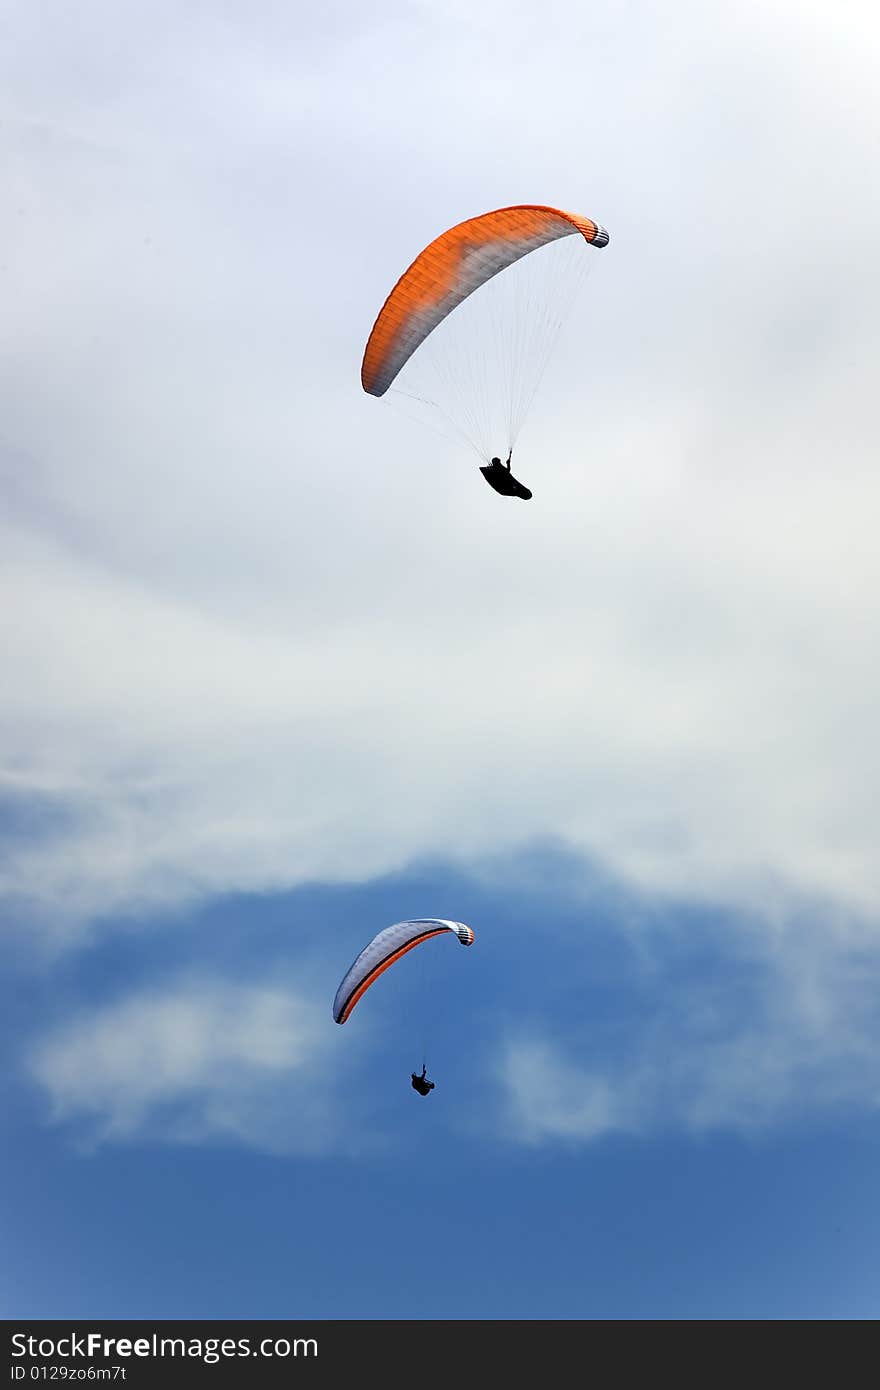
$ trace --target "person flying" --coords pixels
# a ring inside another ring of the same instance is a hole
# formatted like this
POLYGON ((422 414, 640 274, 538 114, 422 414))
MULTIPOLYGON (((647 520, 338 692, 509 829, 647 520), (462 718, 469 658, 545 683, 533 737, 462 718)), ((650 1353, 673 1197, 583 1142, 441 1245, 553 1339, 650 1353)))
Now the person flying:
POLYGON ((427 1096, 434 1087, 434 1083, 426 1080, 426 1065, 423 1064, 421 1075, 414 1073, 411 1074, 411 1085, 421 1096, 427 1096))
POLYGON ((499 457, 493 457, 489 465, 480 467, 480 471, 493 489, 501 495, 508 496, 515 496, 525 500, 531 499, 532 492, 512 476, 511 469, 512 448, 506 461, 503 465, 499 457))

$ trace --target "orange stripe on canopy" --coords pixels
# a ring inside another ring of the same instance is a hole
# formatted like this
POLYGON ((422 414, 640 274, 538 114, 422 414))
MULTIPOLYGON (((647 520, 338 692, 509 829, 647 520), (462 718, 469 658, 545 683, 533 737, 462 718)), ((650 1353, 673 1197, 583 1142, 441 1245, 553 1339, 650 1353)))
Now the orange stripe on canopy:
POLYGON ((337 1021, 341 1024, 346 1022, 354 1007, 365 992, 382 973, 409 951, 434 936, 447 932, 449 928, 444 927, 422 934, 398 949, 381 963, 363 980, 346 1005, 344 1010, 337 1021))

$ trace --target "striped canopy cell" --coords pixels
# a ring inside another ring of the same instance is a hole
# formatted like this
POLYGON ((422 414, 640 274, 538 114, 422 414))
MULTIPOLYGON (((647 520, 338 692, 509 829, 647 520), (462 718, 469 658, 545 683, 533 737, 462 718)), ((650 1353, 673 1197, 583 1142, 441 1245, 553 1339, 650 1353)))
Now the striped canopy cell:
POLYGON ((334 1000, 333 1019, 340 1024, 345 1023, 360 998, 381 974, 409 951, 435 936, 449 932, 454 933, 463 945, 471 945, 474 940, 474 931, 465 924, 444 919, 425 918, 400 922, 381 930, 359 954, 341 981, 334 1000))
POLYGON ((580 233, 592 247, 605 247, 610 239, 606 230, 591 219, 543 205, 520 205, 493 211, 460 223, 439 236, 424 249, 392 289, 372 329, 364 355, 361 377, 364 391, 381 397, 420 344, 458 305, 488 280, 532 251, 561 238, 580 233))

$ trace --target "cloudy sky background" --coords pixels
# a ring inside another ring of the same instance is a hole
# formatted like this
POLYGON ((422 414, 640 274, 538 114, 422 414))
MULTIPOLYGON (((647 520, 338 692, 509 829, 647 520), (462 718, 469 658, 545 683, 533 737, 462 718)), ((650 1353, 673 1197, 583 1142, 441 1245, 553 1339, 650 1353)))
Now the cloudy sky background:
POLYGON ((879 1088, 880 554, 877 545, 877 67, 880 25, 868 4, 657 5, 330 3, 307 15, 282 4, 13 4, 1 64, 0 564, 3 576, 0 783, 12 1248, 20 1263, 5 1303, 17 1315, 460 1317, 448 1290, 463 1257, 482 1284, 466 1316, 860 1316, 877 1312, 875 1166, 879 1088), (480 482, 470 457, 360 391, 359 362, 375 312, 399 272, 440 229, 477 212, 519 201, 547 202, 594 216, 612 235, 522 438, 517 465, 536 495, 528 507, 503 503, 480 482), (383 980, 383 1004, 335 1030, 328 1009, 338 978, 368 935, 401 916, 437 914, 473 923, 474 952, 430 943, 432 975, 383 980), (439 1089, 421 1109, 405 1084, 429 996, 439 1089), (432 1192, 434 1216, 413 1247, 412 1204, 432 1192), (419 1176, 415 1194, 389 1175, 389 1154, 419 1176), (217 1212, 240 1204, 219 1262, 217 1212), (344 1277, 325 1251, 356 1237, 344 1277))

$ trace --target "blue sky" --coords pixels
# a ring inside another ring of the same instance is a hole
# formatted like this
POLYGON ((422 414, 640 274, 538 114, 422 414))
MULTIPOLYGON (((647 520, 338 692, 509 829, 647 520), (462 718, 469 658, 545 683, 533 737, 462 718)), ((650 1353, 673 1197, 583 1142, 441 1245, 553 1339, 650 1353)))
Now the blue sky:
POLYGON ((721 6, 619 0, 594 13, 575 3, 327 5, 307 16, 286 5, 87 5, 19 5, 3 59, 0 374, 0 886, 7 1317, 876 1317, 880 971, 878 821, 880 650, 876 385, 878 315, 875 74, 880 23, 856 0, 828 11, 800 0, 721 6), (535 499, 512 507, 484 486, 469 455, 360 391, 362 345, 390 284, 423 245, 460 218, 518 201, 551 203, 590 215, 611 231, 518 445, 517 464, 535 499), (429 914, 470 923, 475 947, 433 940, 383 977, 342 1029, 329 1016, 338 979, 369 936, 397 919, 429 914), (407 1084, 424 1052, 438 1089, 423 1103, 407 1084))
MULTIPOLYGON (((704 907, 639 902, 546 849, 506 869, 520 884, 478 882, 440 863, 360 888, 307 887, 282 896, 227 899, 151 936, 127 932, 52 973, 23 970, 3 990, 6 1042, 60 1027, 69 1044, 116 1003, 147 995, 193 999, 207 978, 232 985, 230 1028, 251 981, 274 982, 295 1012, 298 983, 308 977, 335 1047, 327 1067, 281 1056, 274 1067, 256 1061, 245 1085, 219 1077, 213 1105, 187 1077, 145 1096, 133 1130, 100 1140, 109 1118, 129 1124, 132 1099, 91 1075, 80 1104, 51 1124, 32 1086, 8 1080, 3 1105, 13 1121, 6 1184, 10 1316, 421 1318, 871 1317, 877 1272, 876 1119, 843 1098, 815 1109, 808 1088, 762 1097, 755 1076, 739 1077, 739 1116, 704 1123, 700 1107, 730 1085, 732 1060, 766 1027, 765 992, 779 986, 760 950, 732 961, 718 913, 704 907), (332 987, 369 926, 426 903, 476 922, 475 948, 465 954, 448 938, 423 947, 425 966, 381 981, 340 1030, 328 1018, 332 987), (539 1040, 565 1066, 583 1070, 559 1103, 532 1096, 532 1125, 557 1123, 547 1134, 527 1127, 498 1038, 532 1049, 539 1040), (626 1087, 650 1051, 658 1105, 642 1100, 643 1114, 584 1118, 586 1073, 626 1087), (423 1031, 437 1090, 424 1104, 408 1086, 408 1071, 419 1066, 423 1031), (314 1115, 313 1087, 330 1099, 320 1151, 302 1153, 314 1115), (579 1117, 585 1134, 558 1132, 579 1117)), ((131 1086, 149 1093, 149 1083, 131 1071, 131 1086)), ((106 1053, 95 1065, 114 1071, 106 1053)))

